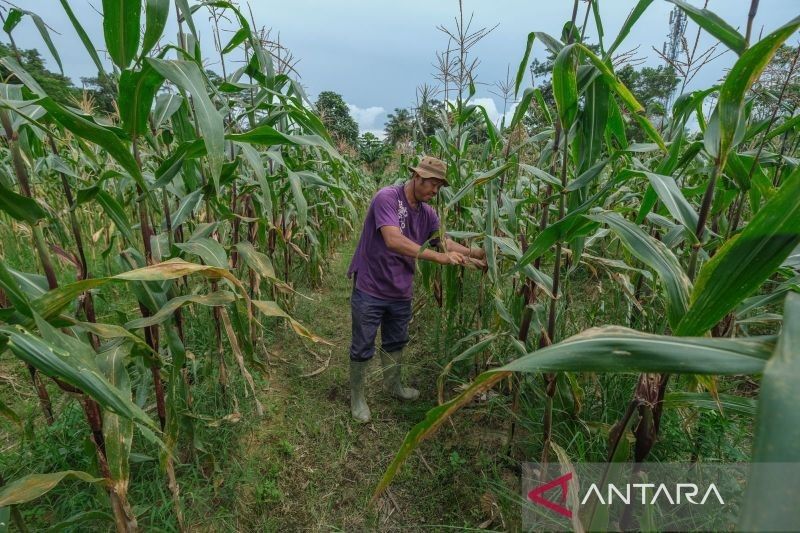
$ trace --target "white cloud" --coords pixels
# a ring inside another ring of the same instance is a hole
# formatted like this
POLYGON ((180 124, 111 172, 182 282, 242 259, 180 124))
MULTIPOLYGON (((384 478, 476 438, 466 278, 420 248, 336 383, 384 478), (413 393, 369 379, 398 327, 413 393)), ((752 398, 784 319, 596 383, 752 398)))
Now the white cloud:
POLYGON ((367 131, 371 131, 380 137, 383 137, 376 132, 382 131, 383 124, 377 120, 385 114, 385 108, 378 106, 374 106, 365 108, 361 108, 355 105, 347 103, 351 115, 358 124, 360 133, 363 133, 367 131))
MULTIPOLYGON (((470 100, 470 104, 480 105, 486 109, 487 114, 492 122, 499 127, 501 120, 504 116, 501 110, 497 108, 497 106, 493 98, 489 97, 478 97, 470 100)), ((511 102, 508 106, 505 114, 506 124, 508 124, 512 117, 517 104, 511 102)))

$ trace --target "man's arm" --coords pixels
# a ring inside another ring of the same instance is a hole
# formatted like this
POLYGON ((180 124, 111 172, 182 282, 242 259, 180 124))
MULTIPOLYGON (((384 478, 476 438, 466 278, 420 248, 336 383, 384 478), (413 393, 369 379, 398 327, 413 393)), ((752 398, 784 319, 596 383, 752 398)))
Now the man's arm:
POLYGON ((471 258, 477 259, 481 260, 485 258, 485 251, 481 248, 472 248, 466 247, 458 243, 447 237, 445 240, 445 249, 448 251, 454 251, 471 258))
POLYGON ((456 251, 451 251, 442 253, 428 248, 421 251, 422 247, 402 234, 399 227, 386 225, 387 226, 381 226, 380 231, 388 249, 396 253, 406 256, 430 261, 445 265, 453 264, 456 265, 464 264, 466 260, 463 254, 456 251))

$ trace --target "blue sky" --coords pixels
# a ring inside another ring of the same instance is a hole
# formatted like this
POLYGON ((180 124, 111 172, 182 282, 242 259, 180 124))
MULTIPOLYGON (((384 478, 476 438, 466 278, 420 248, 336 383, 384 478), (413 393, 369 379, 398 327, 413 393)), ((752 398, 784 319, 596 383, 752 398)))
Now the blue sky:
MULTIPOLYGON (((256 24, 272 30, 300 61, 297 65, 301 82, 313 99, 320 91, 333 90, 343 95, 362 131, 382 130, 387 114, 397 107, 407 107, 413 104, 417 87, 423 83, 436 84, 433 76, 436 51, 446 48, 447 38, 436 26, 453 27, 458 11, 458 0, 407 0, 403 3, 381 0, 351 0, 336 2, 317 0, 294 0, 290 2, 250 2, 256 24)), ((472 29, 500 25, 473 49, 473 56, 480 59, 476 80, 490 85, 478 86, 477 101, 486 106, 491 115, 498 119, 502 111, 502 101, 489 92, 493 83, 505 78, 508 65, 515 70, 523 54, 527 34, 531 31, 544 31, 557 36, 565 21, 571 17, 571 0, 498 0, 492 1, 464 0, 464 13, 474 15, 472 29)), ((81 76, 93 76, 96 70, 57 0, 39 0, 26 3, 24 7, 36 12, 58 33, 52 36, 68 75, 78 84, 81 76)), ((669 13, 673 5, 663 0, 655 0, 619 49, 627 50, 639 45, 637 54, 653 66, 660 63, 652 47, 660 48, 667 35, 669 13)), ((761 0, 753 34, 767 33, 800 14, 800 2, 796 0, 761 0)), ((99 0, 71 0, 71 5, 98 49, 104 48, 99 0)), ((606 42, 612 42, 635 0, 599 0, 606 42)), ((710 0, 708 8, 716 12, 732 25, 744 31, 750 0, 710 0)), ((57 68, 30 19, 26 18, 13 33, 19 47, 38 47, 53 71, 57 68)), ((688 88, 707 87, 719 79, 735 58, 733 53, 727 53, 706 67, 688 88)), ((194 14, 205 57, 216 58, 210 24, 203 9, 194 14)), ((173 43, 177 32, 173 8, 165 36, 173 43)), ((700 49, 708 47, 714 40, 706 34, 701 34, 700 49)), ((544 58, 544 47, 536 43, 532 57, 544 58)), ((595 41, 597 34, 591 18, 587 34, 595 41)), ((697 28, 690 21, 686 34, 693 39, 697 28)), ((212 59, 207 66, 220 72, 219 64, 212 59)), ((698 6, 704 0, 690 0, 698 6)), ((585 2, 581 2, 580 13, 585 9, 585 2)), ((239 2, 246 13, 246 2, 239 2)), ((795 35, 789 42, 798 44, 795 35)))

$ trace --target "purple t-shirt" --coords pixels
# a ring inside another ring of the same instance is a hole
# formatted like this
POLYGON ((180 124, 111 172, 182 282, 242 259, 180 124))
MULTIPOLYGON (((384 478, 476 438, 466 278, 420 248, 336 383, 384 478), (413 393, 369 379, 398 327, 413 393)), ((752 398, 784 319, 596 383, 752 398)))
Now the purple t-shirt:
POLYGON ((403 235, 418 244, 423 245, 439 228, 439 219, 434 209, 425 203, 420 202, 417 209, 412 208, 407 201, 402 185, 385 187, 379 190, 373 198, 367 213, 362 234, 348 272, 348 278, 356 273, 356 288, 377 298, 393 300, 411 300, 413 295, 413 278, 415 270, 415 259, 393 252, 387 248, 380 230, 381 226, 394 226, 399 227, 403 235))

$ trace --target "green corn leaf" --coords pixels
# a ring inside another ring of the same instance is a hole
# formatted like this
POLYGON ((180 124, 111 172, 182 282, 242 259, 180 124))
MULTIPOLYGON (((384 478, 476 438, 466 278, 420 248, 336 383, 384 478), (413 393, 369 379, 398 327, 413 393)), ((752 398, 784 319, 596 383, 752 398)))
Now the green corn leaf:
POLYGON ((228 267, 228 258, 224 248, 218 241, 208 238, 196 238, 184 243, 176 243, 176 246, 185 252, 196 255, 202 259, 207 265, 224 269, 228 267))
POLYGON ((24 15, 30 16, 45 43, 56 62, 62 75, 63 75, 63 67, 60 56, 57 49, 51 39, 47 26, 41 17, 32 11, 24 10, 12 7, 9 11, 2 29, 10 36, 12 31, 20 22, 24 15))
POLYGON ((605 52, 604 59, 610 58, 612 55, 621 44, 630 32, 632 28, 647 8, 652 4, 653 0, 639 0, 630 13, 621 27, 617 37, 609 49, 605 52))
POLYGON ((720 394, 715 398, 711 393, 671 392, 665 395, 663 402, 665 408, 674 408, 693 407, 697 408, 721 411, 723 414, 732 413, 753 417, 756 415, 756 409, 757 403, 754 399, 724 394, 720 394))
POLYGON ((47 26, 41 17, 37 14, 31 11, 11 8, 5 22, 3 29, 10 36, 12 31, 18 24, 24 15, 30 16, 45 43, 56 62, 62 75, 63 75, 63 67, 60 56, 57 49, 52 41, 47 26))
POLYGON ((561 190, 561 181, 557 178, 551 174, 535 166, 522 163, 519 164, 520 169, 528 172, 534 176, 534 177, 538 178, 552 186, 557 190, 561 190))
MULTIPOLYGON (((124 497, 127 493, 130 477, 130 468, 129 461, 133 437, 134 425, 131 420, 107 410, 103 414, 103 434, 108 465, 111 477, 111 482, 117 494, 124 497)), ((128 398, 132 397, 130 380, 126 366, 126 360, 131 350, 131 344, 127 342, 116 341, 107 344, 97 355, 98 367, 110 384, 128 398)))
POLYGON ((288 135, 278 131, 271 127, 266 125, 262 125, 242 133, 236 134, 229 134, 224 137, 232 141, 259 145, 264 146, 271 146, 287 144, 299 146, 313 147, 322 149, 334 159, 339 161, 343 161, 342 156, 322 137, 318 135, 288 135))
POLYGON ((297 174, 289 169, 288 174, 290 186, 296 209, 296 213, 298 225, 301 228, 305 228, 307 223, 308 207, 306 199, 303 193, 301 179, 297 174))
POLYGON ((221 54, 227 54, 234 50, 241 44, 249 38, 251 34, 249 28, 240 28, 233 36, 223 49, 221 54))
POLYGON ((781 465, 777 464, 768 469, 770 463, 800 463, 800 412, 797 408, 796 384, 800 376, 800 294, 790 292, 786 298, 783 327, 773 356, 766 364, 760 388, 752 461, 759 464, 750 477, 744 499, 744 507, 739 525, 743 531, 769 531, 792 530, 800 520, 800 508, 797 504, 796 492, 798 481, 796 476, 782 476, 781 465))
POLYGON ((96 193, 95 198, 126 240, 128 244, 132 246, 136 244, 136 239, 134 235, 133 230, 125 212, 121 205, 117 202, 115 198, 105 191, 101 190, 96 193))
POLYGON ((596 163, 570 182, 564 190, 570 192, 578 190, 588 185, 596 179, 607 165, 609 161, 608 159, 604 159, 596 163))
POLYGON ((191 141, 183 142, 161 163, 155 173, 156 181, 151 188, 155 189, 163 187, 169 184, 183 167, 185 160, 194 159, 201 157, 207 153, 202 139, 198 139, 191 141))
POLYGON ((145 31, 142 42, 142 48, 140 56, 145 57, 153 48, 157 43, 161 37, 169 17, 170 5, 170 0, 145 0, 145 31))
POLYGON ((534 94, 534 89, 528 88, 524 92, 522 97, 516 107, 508 128, 512 130, 521 122, 529 107, 534 94))
POLYGON ((491 181, 486 188, 486 210, 484 230, 486 237, 484 240, 484 247, 485 257, 488 269, 489 279, 496 283, 498 279, 498 270, 495 244, 488 238, 495 234, 495 226, 497 215, 497 204, 495 200, 498 191, 497 182, 491 181))
MULTIPOLYGON (((796 17, 788 23, 771 33, 742 53, 728 74, 720 90, 719 100, 716 110, 718 123, 712 139, 717 147, 716 153, 719 161, 725 161, 729 150, 733 147, 737 129, 742 118, 742 114, 746 93, 761 74, 770 61, 777 50, 800 26, 800 17, 796 17)), ((712 127, 710 122, 708 128, 712 127)))
POLYGON ((609 115, 606 133, 607 131, 608 142, 610 143, 612 138, 615 139, 622 149, 626 149, 629 146, 626 134, 625 124, 619 106, 614 98, 610 98, 609 101, 609 115))
POLYGON ((23 196, 7 188, 0 182, 0 210, 6 213, 17 220, 26 222, 30 224, 34 224, 39 220, 46 218, 48 214, 34 199, 23 196))
POLYGON ((457 203, 474 188, 485 184, 501 175, 511 167, 512 163, 505 163, 505 164, 480 174, 476 176, 466 184, 450 199, 446 205, 449 208, 457 203))
POLYGON ((11 8, 8 12, 3 27, 3 31, 10 34, 23 18, 24 12, 16 8, 11 8))
POLYGON ((103 28, 107 51, 116 65, 122 70, 126 69, 135 58, 137 53, 140 38, 141 0, 103 0, 103 28))
POLYGON ((242 257, 246 264, 264 278, 274 281, 277 279, 275 271, 272 262, 268 256, 256 250, 250 242, 243 241, 236 244, 236 252, 242 257))
POLYGON ((142 69, 137 71, 126 70, 121 74, 119 82, 120 93, 118 99, 119 113, 123 128, 134 139, 147 131, 147 122, 152 106, 155 95, 163 82, 164 78, 149 65, 145 63, 142 69))
POLYGON ((638 225, 633 224, 614 211, 584 216, 589 219, 598 222, 608 224, 618 237, 624 246, 636 257, 658 273, 666 293, 668 317, 671 327, 675 328, 684 316, 688 307, 691 283, 674 254, 661 242, 655 239, 640 229, 638 225))
POLYGON ((578 107, 577 74, 574 53, 577 45, 573 44, 564 47, 557 55, 553 66, 552 77, 552 89, 561 124, 564 132, 568 132, 577 115, 578 107))
POLYGON ((169 61, 160 59, 150 58, 145 60, 152 65, 158 73, 192 96, 199 127, 206 148, 213 181, 215 189, 219 189, 219 180, 224 159, 224 127, 222 115, 218 111, 209 97, 207 91, 204 77, 197 64, 188 61, 176 60, 169 61))
POLYGON ((54 473, 42 474, 31 474, 10 482, 5 486, 0 489, 0 507, 22 504, 36 499, 47 493, 56 486, 63 480, 70 477, 91 483, 103 482, 103 478, 97 478, 85 472, 79 471, 69 470, 54 473))
POLYGON ((800 114, 793 117, 786 119, 781 125, 774 128, 768 131, 764 136, 764 142, 775 137, 783 134, 791 130, 796 128, 800 123, 800 114))
POLYGON ((746 339, 714 339, 702 337, 676 337, 643 333, 626 328, 611 326, 589 329, 560 343, 543 348, 517 359, 502 367, 482 373, 460 394, 448 402, 429 410, 424 420, 411 429, 375 489, 371 500, 373 503, 391 482, 400 467, 425 438, 430 437, 446 420, 478 394, 487 390, 514 372, 534 373, 564 371, 597 372, 658 372, 715 375, 753 374, 762 372, 775 344, 775 337, 754 337, 746 339))
POLYGON ((417 424, 409 431, 394 458, 387 468, 380 480, 371 498, 370 503, 374 503, 391 482, 402 465, 419 446, 422 441, 430 436, 457 411, 473 399, 477 395, 492 388, 497 383, 511 374, 510 372, 483 372, 463 392, 451 400, 428 411, 425 415, 425 419, 417 424))
POLYGON ((541 41, 554 56, 559 54, 562 50, 564 48, 564 44, 558 39, 545 32, 534 32, 535 36, 541 41))
POLYGON ((684 122, 701 106, 708 95, 719 90, 719 86, 715 85, 707 89, 685 93, 678 97, 673 104, 672 109, 673 121, 680 122, 684 122))
POLYGON ((201 190, 197 190, 183 197, 180 202, 177 210, 173 213, 172 224, 173 229, 177 228, 187 220, 192 214, 202 199, 203 194, 201 190))
POLYGON ((171 318, 176 310, 187 304, 192 303, 208 306, 224 306, 232 303, 237 299, 233 293, 226 291, 217 291, 212 293, 204 295, 195 295, 179 296, 171 299, 160 309, 150 317, 142 318, 131 321, 125 324, 125 328, 130 329, 136 329, 143 328, 159 324, 171 318))
POLYGON ((16 311, 28 317, 32 317, 32 312, 29 297, 26 291, 21 288, 19 283, 14 275, 12 270, 8 268, 4 260, 0 259, 0 288, 13 306, 16 311))
POLYGON ((699 272, 688 310, 676 330, 677 335, 698 335, 707 331, 762 285, 800 243, 800 168, 784 181, 783 185, 778 191, 751 220, 741 233, 726 242, 699 272))
MULTIPOLYGON (((150 352, 150 354, 144 356, 150 359, 150 355, 157 355, 142 338, 121 326, 112 324, 83 322, 69 317, 68 321, 73 324, 77 328, 91 333, 103 339, 120 339, 131 342, 145 352, 150 352)), ((65 317, 62 314, 60 318, 65 317)))
POLYGON ((148 190, 141 172, 129 149, 122 143, 117 135, 109 129, 69 111, 48 97, 40 99, 34 102, 46 109, 50 116, 62 126, 80 138, 98 145, 105 149, 132 177, 143 190, 148 190))
POLYGON ((21 328, 15 329, 4 328, 1 333, 9 338, 8 348, 18 357, 33 366, 46 375, 57 378, 81 390, 98 402, 103 409, 107 409, 119 415, 135 421, 153 430, 157 430, 154 423, 138 406, 131 401, 130 397, 109 383, 101 373, 87 364, 84 359, 53 345, 21 328))
POLYGON ((608 326, 600 328, 591 328, 562 342, 530 353, 496 370, 518 372, 566 371, 587 372, 635 372, 716 375, 754 374, 761 372, 774 347, 775 338, 771 336, 739 339, 696 337, 679 337, 649 334, 617 326, 608 326))
POLYGON ((546 102, 543 94, 540 88, 534 88, 534 95, 547 123, 551 125, 553 124, 553 119, 549 107, 546 102))
POLYGON ((106 282, 106 278, 91 278, 67 284, 51 290, 37 299, 32 301, 32 307, 36 312, 47 320, 54 318, 79 295, 88 290, 104 285, 106 282))
POLYGON ((177 93, 168 93, 158 95, 155 99, 156 101, 153 113, 153 119, 154 127, 157 129, 176 112, 183 102, 183 99, 181 95, 177 93))
MULTIPOLYGON (((44 90, 26 70, 11 56, 7 56, 0 58, 0 63, 10 71, 26 86, 33 92, 39 96, 43 97, 48 96, 44 90)), ((31 104, 37 103, 39 102, 31 102, 31 104)))
POLYGON ((579 171, 585 173, 588 167, 596 163, 600 158, 604 140, 604 133, 607 127, 609 108, 610 90, 604 78, 595 76, 584 90, 584 109, 577 140, 580 144, 575 147, 580 150, 579 171))
POLYGON ((593 17, 595 22, 596 30, 598 33, 598 43, 600 48, 601 54, 605 55, 604 44, 603 45, 604 29, 600 14, 598 2, 592 2, 591 6, 593 13, 593 17))
POLYGON ((313 333, 299 322, 292 317, 281 308, 278 303, 273 301, 253 300, 252 302, 256 309, 266 316, 284 318, 288 320, 290 325, 295 333, 314 342, 326 344, 331 344, 331 343, 313 333))
POLYGON ((465 350, 447 363, 437 378, 437 384, 438 396, 442 404, 444 400, 444 389, 445 381, 451 369, 455 363, 465 360, 478 354, 489 348, 497 338, 497 335, 492 334, 487 336, 465 350))
POLYGON ((498 128, 489 116, 489 115, 484 106, 480 105, 475 105, 474 108, 478 110, 484 120, 484 124, 486 128, 486 132, 492 146, 496 146, 500 135, 499 129, 498 128))
MULTIPOLYGON (((544 292, 548 296, 552 298, 553 282, 551 277, 537 269, 533 265, 527 264, 521 270, 525 275, 536 283, 544 292)), ((492 236, 487 236, 499 249, 501 253, 510 257, 518 261, 523 255, 522 251, 516 243, 509 238, 492 236)), ((450 235, 452 232, 448 232, 450 235)))
POLYGON ((186 22, 187 25, 192 35, 196 39, 198 39, 198 35, 193 21, 191 8, 189 7, 188 0, 175 0, 175 1, 179 16, 179 20, 186 22))
POLYGON ((99 76, 106 76, 104 68, 97 51, 96 47, 93 43, 75 15, 69 3, 69 0, 59 0, 62 6, 92 60, 97 68, 99 76))
POLYGON ((544 253, 559 240, 568 240, 575 237, 584 236, 596 228, 598 223, 583 218, 578 211, 575 215, 571 213, 559 221, 548 226, 544 231, 540 232, 519 260, 515 269, 517 271, 522 269, 544 253))
POLYGON ((609 88, 617 94, 631 113, 632 117, 636 120, 651 140, 657 144, 663 151, 667 151, 666 145, 663 139, 656 129, 648 119, 644 108, 638 101, 631 91, 617 78, 606 62, 596 56, 593 52, 583 45, 578 44, 573 45, 579 49, 600 72, 605 82, 609 88))
POLYGON ((744 37, 736 29, 732 27, 716 14, 707 9, 699 8, 681 0, 667 0, 677 6, 682 10, 697 24, 737 54, 740 55, 747 49, 747 43, 744 37))
POLYGON ((648 172, 644 172, 654 190, 662 202, 673 217, 680 222, 687 228, 694 232, 697 227, 698 219, 698 214, 686 199, 675 181, 673 177, 648 172))
POLYGON ((514 91, 515 98, 518 93, 524 76, 528 68, 528 63, 530 55, 535 38, 535 32, 528 33, 525 52, 519 65, 515 79, 515 93, 514 91))
MULTIPOLYGON (((125 281, 160 282, 174 279, 193 274, 199 274, 214 280, 222 278, 226 279, 238 289, 240 294, 247 300, 248 296, 241 282, 226 269, 212 266, 191 263, 178 258, 174 258, 164 262, 127 271, 111 277, 101 278, 92 278, 63 285, 49 291, 31 304, 34 310, 47 320, 51 319, 56 316, 80 294, 90 289, 102 286, 110 282, 125 281)), ((156 306, 154 312, 161 306, 156 306)))

